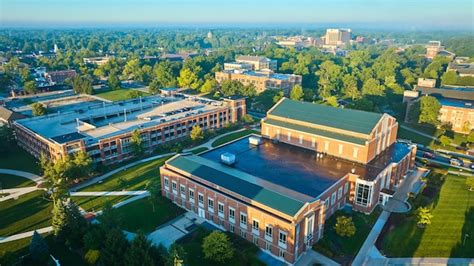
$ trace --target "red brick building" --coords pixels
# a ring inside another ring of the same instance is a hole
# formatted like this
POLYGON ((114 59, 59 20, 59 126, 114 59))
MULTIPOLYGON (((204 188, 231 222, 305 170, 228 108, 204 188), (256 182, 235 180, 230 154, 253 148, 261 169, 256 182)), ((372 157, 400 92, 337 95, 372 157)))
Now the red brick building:
POLYGON ((222 146, 199 155, 178 155, 170 159, 161 168, 162 194, 184 208, 192 211, 223 229, 233 232, 254 243, 265 251, 289 263, 295 263, 302 253, 322 237, 325 220, 337 210, 347 205, 358 211, 369 213, 379 204, 384 204, 414 165, 416 147, 395 141, 398 124, 394 118, 386 114, 378 114, 337 108, 289 100, 284 98, 273 107, 262 121, 262 136, 254 136, 249 141, 245 138, 222 146), (224 158, 235 158, 230 161, 224 158))

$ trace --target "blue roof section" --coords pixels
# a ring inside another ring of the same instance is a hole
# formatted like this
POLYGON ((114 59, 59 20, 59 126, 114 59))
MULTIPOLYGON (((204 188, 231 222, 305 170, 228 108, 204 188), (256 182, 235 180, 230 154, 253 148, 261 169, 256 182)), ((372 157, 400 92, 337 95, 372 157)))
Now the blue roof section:
POLYGON ((474 109, 474 100, 470 101, 471 100, 462 100, 446 98, 438 97, 438 101, 439 101, 441 105, 446 106, 450 106, 454 107, 463 108, 474 109))

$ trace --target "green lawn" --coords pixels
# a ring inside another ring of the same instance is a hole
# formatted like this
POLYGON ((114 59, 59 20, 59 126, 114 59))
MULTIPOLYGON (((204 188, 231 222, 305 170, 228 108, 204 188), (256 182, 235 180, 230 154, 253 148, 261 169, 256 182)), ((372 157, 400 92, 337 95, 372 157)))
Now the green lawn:
MULTIPOLYGON (((130 94, 129 93, 134 90, 132 89, 124 89, 110 90, 106 89, 108 90, 102 90, 95 94, 94 95, 101 98, 112 101, 120 101, 130 99, 132 98, 130 94)), ((148 96, 152 95, 151 94, 143 92, 140 91, 143 97, 148 96)))
MULTIPOLYGON (((155 202, 155 211, 153 211, 153 207, 148 197, 146 197, 135 201, 120 207, 116 209, 116 212, 119 217, 122 229, 132 232, 136 232, 141 231, 145 233, 149 233, 155 230, 159 226, 177 217, 185 212, 185 210, 180 208, 169 200, 161 196, 156 204, 155 202)), ((98 219, 100 220, 100 215, 98 219)))
POLYGON ((194 154, 198 154, 200 153, 208 150, 208 148, 204 147, 199 147, 201 148, 197 148, 190 151, 190 152, 194 154))
POLYGON ((39 174, 39 166, 36 159, 31 155, 19 147, 15 145, 8 150, 8 152, 0 154, 0 168, 19 170, 29 172, 36 174, 39 174))
POLYGON ((253 130, 248 129, 246 130, 245 130, 233 133, 222 137, 215 140, 211 145, 212 147, 216 147, 226 143, 240 138, 251 134, 259 134, 260 132, 253 130))
POLYGON ((426 187, 414 202, 416 206, 427 206, 431 208, 433 216, 431 223, 424 228, 418 228, 413 214, 394 216, 396 225, 383 237, 382 248, 384 253, 392 257, 472 257, 474 246, 474 192, 469 192, 465 183, 466 177, 453 175, 446 175, 443 182, 439 182, 438 189, 426 187), (430 195, 433 199, 426 204, 421 203, 428 201, 419 199, 427 196, 423 195, 430 195), (466 238, 465 245, 463 245, 463 241, 466 234, 470 236, 466 238))
POLYGON ((50 225, 50 220, 52 207, 52 203, 42 197, 43 191, 35 191, 22 196, 16 200, 11 199, 0 203, 0 236, 7 236, 36 229, 45 227, 50 225))
POLYGON ((338 211, 327 220, 324 226, 324 233, 323 238, 314 245, 313 249, 344 264, 345 262, 349 263, 352 259, 356 255, 379 216, 381 212, 381 208, 377 208, 369 215, 352 211, 352 214, 345 213, 344 211, 338 211), (356 228, 356 234, 351 237, 342 237, 337 234, 334 228, 336 222, 336 218, 341 215, 346 216, 351 216, 356 228))
POLYGON ((72 198, 76 204, 82 208, 87 211, 97 211, 101 210, 106 202, 110 202, 113 205, 125 200, 131 197, 132 196, 92 196, 88 197, 72 197, 72 198))
POLYGON ((155 160, 147 162, 131 167, 126 170, 121 171, 103 180, 102 183, 97 183, 84 188, 79 191, 109 191, 132 190, 140 190, 145 189, 146 183, 151 180, 155 178, 160 178, 159 167, 163 165, 164 163, 169 157, 164 158, 155 160))
MULTIPOLYGON (((423 145, 428 146, 433 149, 442 149, 460 152, 454 147, 450 146, 443 146, 439 143, 433 140, 421 135, 403 128, 399 127, 398 134, 398 138, 409 139, 415 142, 423 145)), ((432 136, 438 138, 442 135, 442 131, 438 129, 411 124, 401 123, 404 125, 432 136)), ((445 133, 448 137, 452 139, 451 143, 460 146, 466 145, 466 141, 467 139, 465 135, 458 133, 453 132, 449 131, 445 133)))
POLYGON ((36 186, 36 183, 26 178, 18 176, 5 174, 0 174, 0 193, 2 189, 19 188, 23 187, 27 187, 36 186))
POLYGON ((181 239, 177 241, 185 249, 187 256, 187 265, 192 266, 198 266, 205 265, 210 266, 217 265, 236 266, 245 265, 259 266, 261 265, 266 265, 255 256, 259 250, 255 245, 231 233, 225 233, 229 236, 235 250, 233 258, 224 264, 218 264, 212 261, 205 259, 202 250, 202 243, 204 238, 212 232, 200 227, 197 230, 181 239))
POLYGON ((413 142, 424 145, 425 146, 429 146, 433 144, 434 144, 434 140, 428 138, 422 135, 420 135, 416 133, 403 128, 399 127, 397 137, 400 139, 407 139, 412 141, 413 142))

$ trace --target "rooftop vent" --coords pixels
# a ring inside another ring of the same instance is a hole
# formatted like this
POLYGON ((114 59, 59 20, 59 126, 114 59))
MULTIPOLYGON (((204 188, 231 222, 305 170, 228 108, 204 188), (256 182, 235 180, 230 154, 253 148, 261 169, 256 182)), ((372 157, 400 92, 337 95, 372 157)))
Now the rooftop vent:
POLYGON ((262 144, 262 140, 261 137, 255 136, 250 136, 249 138, 249 142, 252 146, 253 145, 257 146, 262 144))
POLYGON ((235 154, 229 153, 230 152, 226 152, 222 154, 221 155, 221 162, 227 165, 233 165, 235 162, 236 158, 235 154))

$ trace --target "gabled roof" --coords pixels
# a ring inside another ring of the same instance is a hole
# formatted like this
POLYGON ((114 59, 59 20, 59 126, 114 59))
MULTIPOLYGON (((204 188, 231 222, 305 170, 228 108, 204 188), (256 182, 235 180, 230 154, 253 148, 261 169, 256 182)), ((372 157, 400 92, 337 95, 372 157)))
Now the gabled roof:
POLYGON ((293 217, 304 206, 305 202, 263 187, 256 183, 258 178, 238 170, 209 160, 195 155, 179 155, 167 161, 166 164, 197 177, 238 194, 249 199, 293 217))
POLYGON ((2 119, 6 121, 11 121, 26 118, 26 116, 25 116, 20 113, 15 112, 8 109, 4 107, 0 106, 0 119, 2 119))
POLYGON ((269 113, 269 115, 295 120, 337 129, 365 134, 370 134, 384 114, 356 110, 337 108, 324 105, 291 100, 284 97, 269 113))

